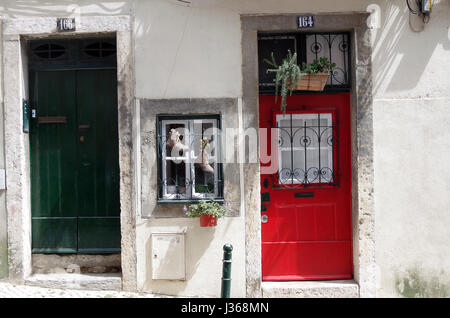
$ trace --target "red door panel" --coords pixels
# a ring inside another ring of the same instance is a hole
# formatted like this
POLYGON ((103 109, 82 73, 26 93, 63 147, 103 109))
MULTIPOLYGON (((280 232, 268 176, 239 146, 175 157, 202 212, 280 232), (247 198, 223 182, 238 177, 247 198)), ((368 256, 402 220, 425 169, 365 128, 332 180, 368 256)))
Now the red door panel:
POLYGON ((264 244, 262 256, 264 261, 263 268, 263 280, 268 281, 273 280, 318 280, 341 279, 351 279, 351 274, 348 269, 352 267, 351 256, 351 246, 345 242, 341 242, 337 241, 333 242, 322 242, 300 242, 268 243, 264 244), (279 260, 284 258, 284 262, 279 260))
POLYGON ((271 158, 270 162, 261 163, 262 264, 263 280, 309 280, 348 279, 352 277, 351 189, 350 108, 348 92, 338 94, 326 94, 296 95, 288 97, 288 108, 286 114, 279 113, 279 104, 274 104, 274 95, 260 95, 259 103, 260 113, 260 127, 267 129, 267 137, 262 134, 261 147, 267 144, 267 150, 261 148, 261 158, 265 151, 271 158), (276 143, 270 138, 277 138, 276 143), (267 170, 270 166, 276 169, 267 170))

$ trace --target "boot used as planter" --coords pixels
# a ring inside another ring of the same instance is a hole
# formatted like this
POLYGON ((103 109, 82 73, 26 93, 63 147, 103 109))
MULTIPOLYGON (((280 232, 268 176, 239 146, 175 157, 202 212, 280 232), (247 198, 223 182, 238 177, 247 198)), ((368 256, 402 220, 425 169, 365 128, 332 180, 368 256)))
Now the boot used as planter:
POLYGON ((214 169, 213 168, 209 163, 209 145, 210 141, 206 137, 201 140, 200 152, 195 162, 195 163, 199 164, 199 165, 203 172, 208 173, 214 173, 214 169))
MULTIPOLYGON (((184 153, 184 152, 189 150, 188 146, 181 143, 180 137, 180 133, 176 130, 175 129, 171 129, 169 133, 169 136, 166 142, 167 146, 168 146, 172 149, 172 153, 176 155, 177 156, 179 156, 181 152, 184 153)), ((170 156, 173 154, 169 154, 170 156)))

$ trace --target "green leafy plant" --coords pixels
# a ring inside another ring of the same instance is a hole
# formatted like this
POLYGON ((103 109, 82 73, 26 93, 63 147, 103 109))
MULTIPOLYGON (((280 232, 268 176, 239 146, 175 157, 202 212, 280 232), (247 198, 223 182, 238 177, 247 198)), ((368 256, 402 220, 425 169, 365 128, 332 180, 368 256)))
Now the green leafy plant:
POLYGON ((215 217, 218 218, 224 217, 226 213, 226 210, 224 206, 215 201, 211 199, 207 201, 205 200, 200 201, 199 203, 190 205, 186 212, 186 215, 190 217, 199 217, 203 215, 210 215, 215 217))
POLYGON ((309 64, 303 63, 302 72, 306 73, 307 74, 319 74, 326 73, 331 74, 332 69, 337 66, 336 65, 335 63, 331 63, 326 57, 320 57, 319 59, 315 59, 314 58, 313 63, 309 64))
POLYGON ((322 57, 319 59, 314 59, 312 64, 303 63, 302 69, 298 66, 296 53, 292 54, 288 49, 288 53, 279 66, 275 59, 272 51, 271 54, 271 60, 265 59, 263 61, 274 68, 267 69, 266 73, 275 73, 274 83, 275 81, 275 101, 277 101, 278 92, 281 96, 281 109, 284 114, 286 110, 286 99, 288 94, 291 95, 294 88, 293 84, 300 80, 304 75, 311 74, 313 75, 318 74, 326 73, 330 74, 332 70, 336 65, 335 63, 331 63, 326 57, 322 57))
POLYGON ((294 83, 298 80, 300 80, 303 75, 297 63, 297 57, 296 53, 292 54, 290 50, 288 50, 288 54, 286 58, 283 59, 280 65, 278 65, 274 57, 273 51, 271 54, 271 60, 265 59, 264 60, 266 63, 273 67, 272 69, 267 69, 267 73, 275 73, 275 79, 274 77, 275 87, 275 101, 277 100, 278 92, 280 92, 281 98, 281 109, 284 113, 286 109, 286 100, 287 94, 291 95, 293 90, 292 84, 291 86, 290 83, 294 83))

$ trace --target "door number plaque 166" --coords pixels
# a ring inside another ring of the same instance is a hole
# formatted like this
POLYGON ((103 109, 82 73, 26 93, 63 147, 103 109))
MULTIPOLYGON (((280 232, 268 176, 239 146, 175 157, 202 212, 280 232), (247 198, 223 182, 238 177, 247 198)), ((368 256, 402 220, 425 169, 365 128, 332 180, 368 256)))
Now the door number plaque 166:
POLYGON ((62 32, 75 31, 75 18, 57 18, 57 28, 59 32, 62 32))

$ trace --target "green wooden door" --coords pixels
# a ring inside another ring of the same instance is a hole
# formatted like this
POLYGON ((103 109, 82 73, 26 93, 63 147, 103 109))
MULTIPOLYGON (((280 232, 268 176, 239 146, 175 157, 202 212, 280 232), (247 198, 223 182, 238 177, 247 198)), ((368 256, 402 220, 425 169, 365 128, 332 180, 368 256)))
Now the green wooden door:
POLYGON ((31 121, 30 139, 31 161, 32 248, 34 253, 111 253, 120 251, 120 230, 119 181, 116 78, 115 69, 100 69, 96 70, 38 71, 30 73, 30 92, 32 108, 36 110, 36 116, 31 121))

